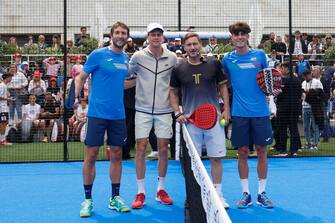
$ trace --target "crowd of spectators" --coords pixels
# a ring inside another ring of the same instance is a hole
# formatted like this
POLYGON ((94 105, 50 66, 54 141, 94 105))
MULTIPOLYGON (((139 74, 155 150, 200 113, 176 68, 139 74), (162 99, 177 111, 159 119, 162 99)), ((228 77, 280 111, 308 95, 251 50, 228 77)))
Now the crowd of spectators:
MULTIPOLYGON (((14 100, 8 102, 9 112, 9 126, 13 126, 22 132, 22 141, 37 141, 50 142, 64 139, 64 118, 68 118, 68 140, 79 140, 81 129, 85 126, 88 101, 89 82, 85 84, 80 105, 76 110, 70 110, 65 116, 63 107, 64 101, 63 97, 64 87, 64 69, 67 69, 68 78, 74 79, 82 69, 85 58, 79 55, 72 57, 64 64, 62 59, 51 56, 39 61, 22 61, 22 55, 15 53, 11 64, 7 67, 0 67, 0 75, 7 72, 12 75, 12 79, 7 85, 10 96, 14 100), (57 131, 56 137, 52 136, 56 127, 57 131)), ((295 59, 294 74, 299 80, 304 90, 304 98, 310 89, 306 90, 306 73, 310 72, 313 78, 319 81, 325 96, 324 101, 324 113, 325 127, 329 126, 329 116, 331 100, 335 94, 334 67, 322 67, 322 58, 319 56, 333 45, 332 36, 327 33, 323 39, 317 34, 313 34, 310 42, 307 34, 296 31, 292 40, 288 40, 288 34, 283 37, 271 32, 258 48, 270 51, 268 61, 270 67, 279 67, 291 49, 295 59)), ((31 47, 41 49, 49 48, 58 49, 63 48, 59 35, 53 35, 51 44, 46 44, 44 35, 38 36, 38 40, 35 44, 32 35, 29 35, 26 42, 22 47, 27 48, 31 47)), ((185 53, 181 37, 167 39, 164 45, 171 51, 175 52, 180 63, 184 61, 185 53)), ((224 42, 219 43, 216 38, 209 38, 203 46, 202 53, 208 57, 216 56, 224 42)), ((80 27, 81 34, 76 37, 74 43, 71 39, 67 41, 67 49, 78 47, 85 39, 90 38, 86 27, 80 27)), ((142 48, 146 47, 146 41, 141 45, 136 44, 133 39, 129 38, 124 48, 129 57, 142 48)), ((312 127, 313 133, 318 132, 312 115, 307 119, 304 114, 305 134, 309 134, 312 127)), ((314 135, 314 143, 309 142, 304 146, 309 149, 318 149, 318 140, 314 135)), ((14 36, 7 42, 1 41, 1 44, 8 44, 19 47, 14 36)), ((100 47, 109 46, 110 40, 107 36, 100 45, 100 47)), ((226 51, 232 50, 233 46, 229 43, 225 42, 226 51)), ((325 133, 325 141, 330 137, 325 133)))

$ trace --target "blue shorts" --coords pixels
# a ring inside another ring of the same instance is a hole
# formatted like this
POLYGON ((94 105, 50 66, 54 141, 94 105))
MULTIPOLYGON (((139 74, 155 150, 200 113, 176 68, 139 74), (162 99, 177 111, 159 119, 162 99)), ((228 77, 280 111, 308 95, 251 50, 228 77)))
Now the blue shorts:
POLYGON ((261 117, 244 117, 232 116, 232 133, 231 137, 232 145, 239 148, 245 146, 253 145, 264 146, 271 145, 273 141, 272 135, 272 131, 271 122, 269 116, 261 117))
POLYGON ((127 145, 127 132, 125 119, 119 120, 112 120, 90 117, 88 117, 87 122, 87 131, 85 141, 85 145, 89 147, 99 147, 105 144, 104 143, 105 133, 107 133, 107 145, 112 146, 119 146, 121 147, 127 145))

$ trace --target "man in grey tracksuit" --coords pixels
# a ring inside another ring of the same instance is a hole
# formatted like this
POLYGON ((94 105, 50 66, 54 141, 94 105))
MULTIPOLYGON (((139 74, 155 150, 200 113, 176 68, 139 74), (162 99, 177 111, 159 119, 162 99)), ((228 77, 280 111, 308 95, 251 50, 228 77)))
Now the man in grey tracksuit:
POLYGON ((145 151, 147 146, 149 133, 153 126, 158 140, 159 159, 158 166, 158 185, 157 189, 156 200, 164 204, 171 204, 174 202, 165 191, 164 186, 164 180, 166 175, 168 162, 168 143, 173 134, 172 129, 172 118, 171 114, 173 110, 170 104, 168 95, 171 72, 177 62, 177 58, 175 54, 162 46, 163 40, 163 27, 157 23, 151 23, 147 28, 149 46, 144 49, 135 53, 132 57, 129 64, 129 71, 131 75, 135 74, 137 76, 136 81, 136 88, 135 107, 136 111, 135 120, 135 135, 137 144, 136 153, 136 169, 138 188, 138 193, 132 205, 133 208, 142 208, 145 202, 145 189, 144 185, 145 169, 145 151))

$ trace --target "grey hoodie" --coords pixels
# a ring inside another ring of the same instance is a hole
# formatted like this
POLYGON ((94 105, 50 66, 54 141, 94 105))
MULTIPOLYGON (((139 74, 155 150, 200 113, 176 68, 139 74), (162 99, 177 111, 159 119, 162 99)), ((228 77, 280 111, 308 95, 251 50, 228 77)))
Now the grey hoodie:
POLYGON ((171 73, 173 69, 177 62, 177 58, 175 54, 164 47, 162 56, 157 60, 155 56, 150 52, 149 47, 148 47, 140 51, 137 51, 132 57, 129 64, 129 74, 131 75, 135 74, 137 77, 136 82, 136 86, 135 107, 136 111, 152 114, 167 114, 173 112, 169 99, 169 88, 171 73))

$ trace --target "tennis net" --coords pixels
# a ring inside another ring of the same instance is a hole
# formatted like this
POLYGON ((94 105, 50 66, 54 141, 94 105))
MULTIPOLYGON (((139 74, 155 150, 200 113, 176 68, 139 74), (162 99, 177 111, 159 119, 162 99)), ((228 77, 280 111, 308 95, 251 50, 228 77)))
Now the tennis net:
POLYGON ((226 211, 223 206, 211 180, 197 152, 185 125, 183 125, 181 131, 179 144, 180 152, 180 157, 183 173, 185 178, 186 190, 185 213, 185 222, 198 223, 232 223, 226 211))

